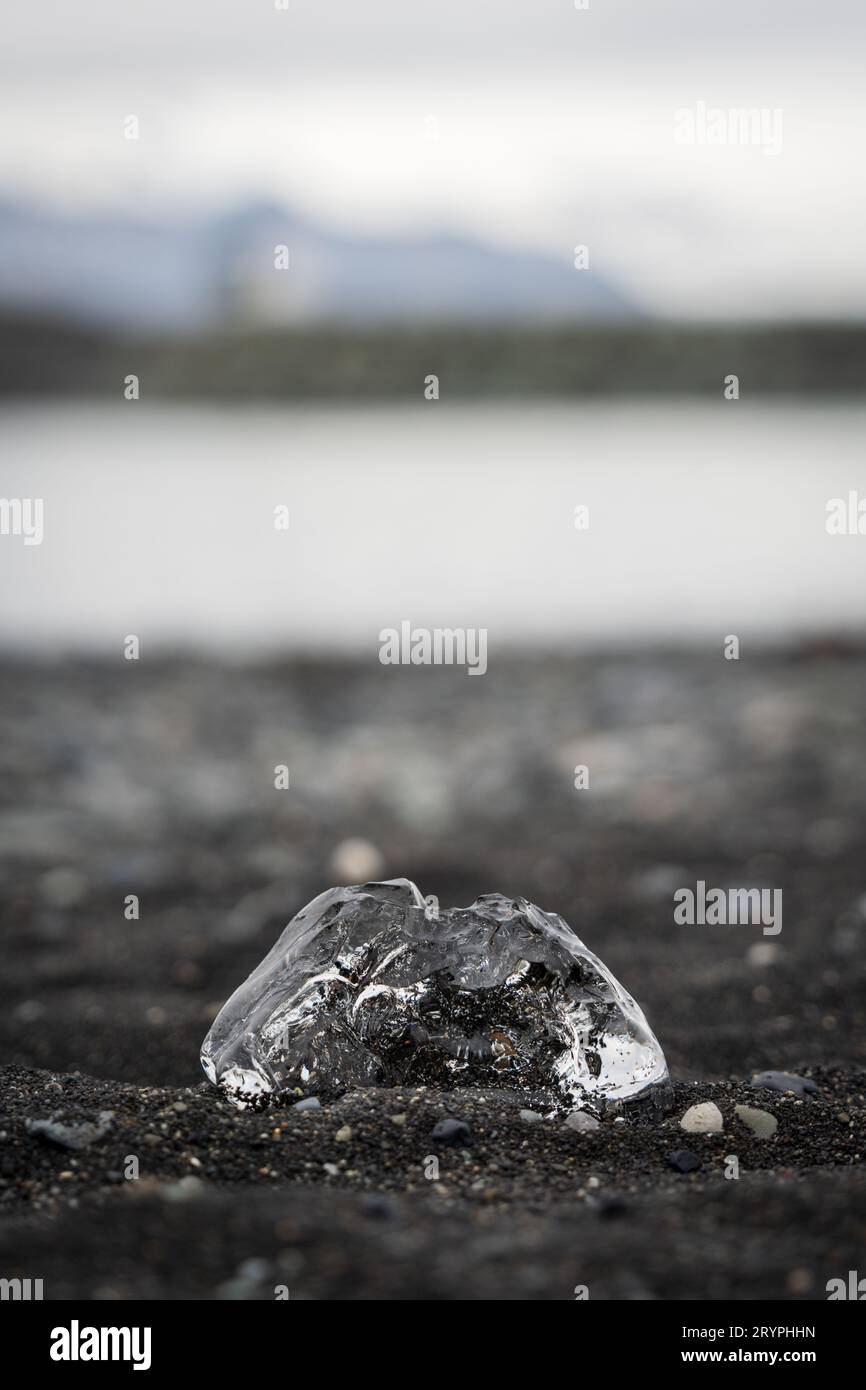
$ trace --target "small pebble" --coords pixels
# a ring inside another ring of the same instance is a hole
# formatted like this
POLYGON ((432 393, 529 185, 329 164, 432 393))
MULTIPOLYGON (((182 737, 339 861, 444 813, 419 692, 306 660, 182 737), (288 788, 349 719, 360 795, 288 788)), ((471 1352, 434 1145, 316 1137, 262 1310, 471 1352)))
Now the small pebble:
POLYGON ((669 1165, 678 1171, 684 1173, 695 1171, 701 1167, 701 1160, 694 1152, 687 1149, 680 1149, 667 1154, 667 1161, 669 1165))
POLYGON ((339 882, 350 884, 365 882, 381 878, 385 867, 385 862, 381 851, 371 842, 358 836, 341 841, 334 849, 330 858, 330 871, 333 879, 339 882))
POLYGON ((777 944, 772 942, 759 942, 751 944, 747 952, 747 959, 749 964, 763 967, 773 964, 780 958, 781 952, 777 944))
POLYGON ((704 1133, 721 1132, 723 1128, 723 1118, 721 1112, 716 1104, 712 1102, 707 1102, 692 1106, 685 1112, 680 1121, 680 1126, 686 1131, 692 1133, 704 1133))
POLYGON ((318 1097, 312 1096, 298 1101, 293 1108, 297 1111, 307 1112, 321 1109, 321 1103, 318 1097))
POLYGON ((591 1132, 597 1130, 600 1126, 600 1120, 584 1111, 576 1110, 571 1112, 565 1117, 563 1122, 564 1126, 578 1132, 591 1132))
POLYGON ((738 1119, 750 1129, 758 1138, 769 1139, 775 1134, 778 1124, 776 1117, 764 1110, 738 1105, 735 1110, 738 1119))
POLYGON ((398 1208, 393 1199, 386 1194, 378 1193, 365 1193, 360 1196, 359 1205, 362 1211, 369 1216, 387 1220, 395 1218, 398 1214, 398 1208))
POLYGON ((469 1125, 463 1121, 453 1118, 443 1118, 437 1122, 432 1131, 432 1138, 434 1143, 447 1146, 469 1146, 472 1141, 471 1131, 469 1125))
POLYGON ((810 1270, 801 1267, 790 1270, 787 1274, 785 1280, 786 1288, 791 1292, 797 1294, 806 1294, 811 1290, 814 1284, 814 1276, 810 1270))
POLYGON ((104 1137, 111 1127, 114 1112, 110 1110, 100 1111, 97 1120, 65 1121, 62 1116, 53 1116, 49 1119, 26 1119, 25 1126, 27 1132, 56 1147, 73 1151, 81 1150, 104 1137))
POLYGON ((197 1199, 206 1193, 206 1184, 199 1178, 192 1175, 187 1175, 175 1182, 165 1186, 161 1192, 166 1201, 174 1203, 197 1199))
POLYGON ((351 1140, 353 1133, 351 1126, 347 1125, 343 1125, 335 1134, 335 1140, 342 1143, 351 1140))
POLYGON ((521 1109, 519 1115, 522 1120, 528 1123, 534 1123, 539 1122, 542 1118, 541 1114, 529 1109, 521 1109))
POLYGON ((752 1078, 752 1087, 766 1089, 784 1093, 791 1092, 798 1096, 808 1093, 817 1093, 818 1088, 813 1081, 795 1074, 773 1070, 755 1074, 752 1078))

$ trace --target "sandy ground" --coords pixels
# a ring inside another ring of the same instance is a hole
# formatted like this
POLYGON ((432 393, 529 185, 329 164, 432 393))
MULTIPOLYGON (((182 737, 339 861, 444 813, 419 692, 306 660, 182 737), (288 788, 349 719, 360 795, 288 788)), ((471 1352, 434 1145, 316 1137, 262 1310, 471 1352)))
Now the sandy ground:
POLYGON ((866 1266, 866 952, 865 654, 829 646, 726 663, 718 656, 677 655, 504 661, 478 681, 457 672, 304 662, 234 669, 186 662, 6 664, 1 686, 0 870, 4 951, 0 1112, 0 1276, 44 1278, 46 1298, 271 1298, 284 1285, 294 1298, 570 1299, 581 1284, 596 1298, 823 1298, 827 1280, 866 1266), (608 1120, 592 1135, 519 1116, 527 1098, 470 1091, 359 1091, 305 1113, 239 1114, 202 1078, 197 1051, 215 1012, 305 900, 346 876, 346 838, 362 834, 377 851, 382 876, 407 875, 451 906, 492 890, 525 895, 565 916, 641 1002, 665 1050, 676 1087, 667 1118, 608 1120), (778 936, 754 926, 676 926, 671 894, 700 878, 709 885, 782 887, 785 920, 778 936), (812 1077, 816 1090, 801 1097, 754 1089, 752 1074, 770 1067, 812 1077), (691 1103, 715 1099, 725 1119, 722 1134, 684 1135, 678 1119, 691 1103), (39 1120, 105 1128, 79 1150, 59 1146, 39 1120), (735 1115, 736 1104, 760 1106, 779 1120, 774 1138, 758 1140, 735 1115), (430 1131, 448 1113, 467 1120, 471 1144, 440 1149, 430 1131), (692 1172, 672 1166, 670 1154, 687 1147, 696 1157, 692 1172), (291 766, 290 790, 274 790, 273 767, 291 766), (590 789, 574 790, 575 765, 590 767, 590 789), (139 896, 139 920, 123 915, 128 894, 139 896))

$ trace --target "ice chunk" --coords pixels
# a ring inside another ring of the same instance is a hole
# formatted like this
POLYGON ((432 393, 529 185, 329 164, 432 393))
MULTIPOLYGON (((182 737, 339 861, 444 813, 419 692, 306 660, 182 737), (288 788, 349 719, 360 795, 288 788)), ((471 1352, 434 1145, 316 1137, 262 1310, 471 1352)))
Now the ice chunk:
POLYGON ((486 893, 467 908, 441 909, 406 879, 324 891, 293 918, 267 956, 222 1008, 204 1042, 200 1059, 207 1075, 241 1107, 307 1092, 339 1092, 351 1087, 425 1084, 446 1089, 469 1085, 551 1093, 555 1103, 601 1113, 612 1103, 648 1099, 665 1104, 669 1087, 665 1058, 638 1005, 563 919, 522 899, 486 893))

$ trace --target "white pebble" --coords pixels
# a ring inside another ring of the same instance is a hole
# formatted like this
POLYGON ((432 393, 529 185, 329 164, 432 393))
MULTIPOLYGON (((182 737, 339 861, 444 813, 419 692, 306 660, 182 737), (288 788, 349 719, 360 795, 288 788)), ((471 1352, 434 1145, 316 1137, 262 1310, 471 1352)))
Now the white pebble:
POLYGON ((686 1132, 699 1133, 722 1132, 723 1128, 723 1118, 721 1112, 716 1104, 712 1102, 707 1102, 690 1107, 681 1118, 680 1125, 686 1132))
POLYGON ((384 871, 385 861, 379 849, 365 838, 349 838, 339 843, 332 852, 330 859, 330 872, 336 882, 352 885, 380 879, 384 871))
POLYGON ((747 960, 749 964, 761 967, 768 966, 775 963, 781 956, 781 951, 776 943, 763 941, 754 943, 747 950, 747 960))

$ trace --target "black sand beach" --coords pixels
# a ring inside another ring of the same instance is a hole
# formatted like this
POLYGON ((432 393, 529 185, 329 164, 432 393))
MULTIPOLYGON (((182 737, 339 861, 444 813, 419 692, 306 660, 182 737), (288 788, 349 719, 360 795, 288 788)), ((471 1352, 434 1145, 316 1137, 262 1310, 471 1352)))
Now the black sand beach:
POLYGON ((718 653, 499 659, 479 681, 459 671, 390 669, 348 661, 220 668, 205 662, 6 663, 0 693, 4 729, 0 824, 4 949, 0 1113, 0 1275, 44 1279, 46 1298, 272 1298, 281 1286, 295 1299, 572 1299, 577 1285, 597 1299, 825 1299, 827 1280, 866 1266, 866 876, 863 869, 866 654, 839 642, 725 662, 718 653), (524 895, 564 916, 642 1004, 666 1054, 675 1085, 668 1117, 610 1116, 591 1134, 519 1115, 545 1099, 470 1090, 371 1090, 323 1100, 319 1111, 236 1112, 202 1076, 197 1050, 217 1010, 306 900, 337 881, 359 835, 379 857, 379 877, 408 876, 449 906, 492 890, 524 895), (671 895, 694 883, 784 889, 783 930, 769 935, 758 925, 676 926, 671 895), (800 1096, 754 1088, 752 1075, 771 1068, 810 1078, 815 1088, 800 1096), (723 1133, 685 1134, 678 1121, 690 1104, 717 1103, 723 1133), (734 1114, 737 1104, 768 1110, 779 1122, 774 1137, 760 1140, 734 1114), (105 1132, 70 1150, 37 1123, 52 1120, 105 1132), (468 1123, 467 1146, 437 1147, 430 1131, 447 1114, 468 1123), (291 766, 290 790, 274 790, 273 767, 291 766), (576 765, 590 767, 590 789, 574 790, 576 765), (139 896, 139 919, 124 917, 127 895, 139 896), (741 1176, 724 1175, 733 1154, 741 1176), (123 1176, 132 1155, 140 1176, 123 1176))

